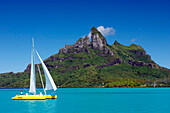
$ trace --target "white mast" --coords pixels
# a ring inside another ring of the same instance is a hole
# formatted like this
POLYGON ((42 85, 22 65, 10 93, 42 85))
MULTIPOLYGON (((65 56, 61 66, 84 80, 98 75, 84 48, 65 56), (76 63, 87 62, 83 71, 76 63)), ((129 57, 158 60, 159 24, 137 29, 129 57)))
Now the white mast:
POLYGON ((49 72, 43 61, 39 55, 37 51, 36 52, 41 62, 42 66, 43 67, 46 79, 46 86, 45 90, 49 90, 53 89, 54 91, 58 89, 57 88, 50 73, 49 72))
POLYGON ((35 54, 34 49, 34 40, 32 37, 32 43, 33 47, 31 57, 31 70, 30 83, 30 88, 29 92, 32 93, 36 94, 36 88, 35 75, 35 67, 34 60, 35 62, 35 57, 34 52, 35 54))

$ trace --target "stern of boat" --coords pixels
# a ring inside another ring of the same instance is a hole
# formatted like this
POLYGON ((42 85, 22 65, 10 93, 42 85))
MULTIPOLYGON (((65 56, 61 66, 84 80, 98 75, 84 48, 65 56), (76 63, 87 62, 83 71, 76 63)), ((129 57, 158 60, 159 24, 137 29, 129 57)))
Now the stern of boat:
POLYGON ((47 98, 45 99, 57 99, 57 95, 43 95, 47 98))

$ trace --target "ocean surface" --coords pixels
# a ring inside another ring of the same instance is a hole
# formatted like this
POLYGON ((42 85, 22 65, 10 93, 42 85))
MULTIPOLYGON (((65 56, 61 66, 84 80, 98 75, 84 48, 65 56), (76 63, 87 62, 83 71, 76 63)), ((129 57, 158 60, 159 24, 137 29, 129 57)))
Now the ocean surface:
MULTIPOLYGON (((57 99, 49 100, 12 100, 11 98, 17 94, 15 93, 20 93, 20 89, 0 89, 0 113, 170 113, 170 88, 59 88, 56 92, 56 93, 58 97, 57 99)), ((27 89, 23 89, 24 93, 29 90, 27 89)))

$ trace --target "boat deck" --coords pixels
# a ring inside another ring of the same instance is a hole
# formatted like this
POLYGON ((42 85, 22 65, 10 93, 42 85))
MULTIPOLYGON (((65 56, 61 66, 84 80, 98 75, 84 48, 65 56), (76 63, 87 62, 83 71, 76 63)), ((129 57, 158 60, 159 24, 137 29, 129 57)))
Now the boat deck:
POLYGON ((57 97, 57 95, 17 95, 11 99, 16 100, 39 100, 52 99, 56 99, 57 97))

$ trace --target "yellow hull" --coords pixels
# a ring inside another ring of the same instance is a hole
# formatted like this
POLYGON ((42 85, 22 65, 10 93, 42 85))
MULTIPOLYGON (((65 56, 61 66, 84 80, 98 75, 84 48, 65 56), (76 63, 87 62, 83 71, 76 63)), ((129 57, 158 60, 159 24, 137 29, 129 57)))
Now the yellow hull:
POLYGON ((39 100, 52 99, 56 99, 57 97, 57 95, 19 95, 14 97, 11 99, 16 100, 39 100))
POLYGON ((47 98, 45 99, 57 99, 57 95, 43 95, 47 98))

